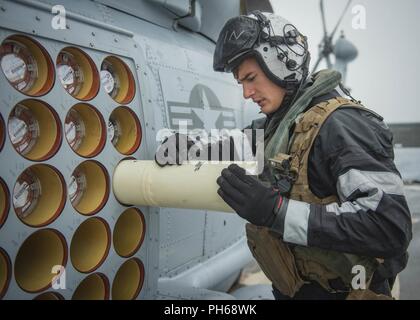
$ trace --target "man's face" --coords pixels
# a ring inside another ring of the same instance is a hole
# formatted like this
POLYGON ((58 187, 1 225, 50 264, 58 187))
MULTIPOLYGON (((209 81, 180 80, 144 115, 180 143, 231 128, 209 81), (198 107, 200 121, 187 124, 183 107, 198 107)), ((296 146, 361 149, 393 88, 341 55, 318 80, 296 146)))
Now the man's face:
POLYGON ((286 93, 285 89, 282 88, 271 81, 268 78, 260 67, 255 58, 250 57, 244 60, 236 70, 235 77, 240 85, 241 84, 243 88, 243 95, 245 99, 251 99, 260 106, 261 111, 265 114, 270 114, 278 110, 286 93))

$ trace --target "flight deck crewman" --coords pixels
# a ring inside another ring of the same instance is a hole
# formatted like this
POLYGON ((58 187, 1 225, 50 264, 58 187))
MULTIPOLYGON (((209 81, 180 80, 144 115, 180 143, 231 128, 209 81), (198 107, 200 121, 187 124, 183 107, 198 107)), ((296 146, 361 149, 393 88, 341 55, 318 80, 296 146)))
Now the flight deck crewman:
POLYGON ((306 38, 292 24, 281 17, 256 11, 250 15, 232 18, 224 26, 218 38, 214 55, 214 71, 231 72, 243 88, 244 97, 257 103, 266 117, 253 121, 249 129, 264 129, 264 157, 267 163, 263 174, 258 177, 246 174, 245 170, 234 164, 223 170, 217 182, 220 187, 218 193, 238 215, 250 222, 246 226, 249 247, 261 268, 273 284, 273 295, 277 299, 378 299, 390 297, 396 275, 406 267, 408 257, 407 248, 412 236, 411 217, 404 194, 402 179, 394 163, 392 135, 380 116, 353 99, 344 98, 335 90, 340 85, 341 75, 333 70, 324 70, 308 76, 310 57, 306 38), (363 271, 365 284, 353 280, 358 273, 363 271))

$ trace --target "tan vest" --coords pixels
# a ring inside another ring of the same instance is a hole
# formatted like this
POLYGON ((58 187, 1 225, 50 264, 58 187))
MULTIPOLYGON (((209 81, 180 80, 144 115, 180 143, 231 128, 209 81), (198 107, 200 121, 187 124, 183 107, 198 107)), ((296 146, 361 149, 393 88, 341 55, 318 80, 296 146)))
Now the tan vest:
MULTIPOLYGON (((307 281, 315 281, 330 292, 336 292, 330 285, 329 280, 339 278, 351 290, 351 283, 354 276, 351 269, 357 265, 365 266, 367 283, 369 284, 373 274, 379 263, 377 259, 310 247, 286 244, 272 233, 268 228, 247 224, 246 229, 249 247, 261 268, 277 289, 286 295, 293 297, 303 284, 307 281)), ((323 124, 332 112, 343 106, 357 108, 365 108, 345 98, 338 97, 315 105, 297 119, 289 150, 290 155, 280 154, 272 160, 274 164, 288 158, 291 162, 291 171, 295 172, 296 178, 289 197, 295 200, 318 204, 327 204, 339 201, 334 195, 323 199, 317 197, 310 190, 308 180, 308 160, 311 148, 323 124)), ((348 299, 359 299, 366 298, 370 299, 377 295, 369 290, 353 290, 348 299)))

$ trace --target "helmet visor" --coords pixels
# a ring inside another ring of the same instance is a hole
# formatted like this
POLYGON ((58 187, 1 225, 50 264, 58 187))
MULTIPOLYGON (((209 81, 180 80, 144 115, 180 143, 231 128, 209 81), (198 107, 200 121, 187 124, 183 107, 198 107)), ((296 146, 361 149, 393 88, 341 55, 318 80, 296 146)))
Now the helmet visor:
POLYGON ((239 64, 234 62, 239 59, 251 51, 255 46, 258 40, 260 32, 260 27, 258 21, 246 16, 240 16, 231 19, 226 23, 219 35, 214 54, 213 67, 215 71, 229 72, 239 64))

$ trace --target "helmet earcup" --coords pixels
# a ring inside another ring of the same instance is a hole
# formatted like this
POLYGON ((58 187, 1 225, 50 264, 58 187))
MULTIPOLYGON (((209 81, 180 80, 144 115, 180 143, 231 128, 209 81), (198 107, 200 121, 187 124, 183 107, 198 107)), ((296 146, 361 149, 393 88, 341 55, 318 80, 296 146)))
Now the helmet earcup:
POLYGON ((297 65, 297 62, 296 61, 292 59, 288 59, 286 62, 286 66, 290 71, 291 69, 291 71, 295 69, 297 65))
MULTIPOLYGON (((264 13, 260 13, 265 15, 270 24, 267 28, 261 30, 263 34, 269 36, 259 37, 262 41, 253 49, 260 54, 261 59, 260 64, 264 66, 263 70, 265 70, 270 79, 275 79, 275 83, 279 84, 283 87, 297 85, 307 78, 308 70, 309 52, 306 37, 301 34, 295 26, 285 19, 274 14, 264 13)), ((257 17, 258 21, 262 19, 257 17)))

